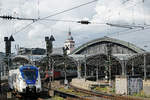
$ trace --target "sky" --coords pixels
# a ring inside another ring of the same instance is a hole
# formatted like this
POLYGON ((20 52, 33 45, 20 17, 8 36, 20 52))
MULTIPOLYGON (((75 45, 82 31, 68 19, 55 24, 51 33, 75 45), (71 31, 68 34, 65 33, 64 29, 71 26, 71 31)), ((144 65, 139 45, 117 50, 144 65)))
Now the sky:
MULTIPOLYGON (((15 42, 12 43, 12 49, 15 53, 15 45, 19 45, 21 47, 33 48, 38 47, 45 48, 45 42, 44 37, 53 35, 56 41, 54 41, 54 47, 62 47, 67 37, 68 32, 70 27, 73 36, 76 43, 76 47, 77 47, 88 41, 106 36, 126 41, 134 44, 141 48, 146 49, 144 50, 150 51, 150 41, 149 39, 150 35, 149 33, 150 29, 146 29, 150 23, 150 12, 148 12, 150 9, 150 0, 135 0, 98 0, 98 1, 64 13, 49 18, 47 19, 65 20, 78 21, 83 20, 87 20, 92 22, 91 24, 87 25, 80 24, 75 22, 70 22, 54 21, 46 20, 38 21, 34 23, 25 29, 19 32, 18 31, 25 26, 33 22, 31 21, 9 20, 0 19, 0 52, 4 52, 5 47, 3 38, 6 36, 10 36, 13 35, 15 42), (121 25, 125 25, 136 26, 132 29, 120 27, 114 27, 105 24, 108 23, 121 25), (145 26, 145 29, 142 28, 138 26, 145 26)), ((93 0, 38 0, 0 0, 0 15, 10 15, 15 17, 28 18, 42 18, 62 11, 91 1, 93 0)))

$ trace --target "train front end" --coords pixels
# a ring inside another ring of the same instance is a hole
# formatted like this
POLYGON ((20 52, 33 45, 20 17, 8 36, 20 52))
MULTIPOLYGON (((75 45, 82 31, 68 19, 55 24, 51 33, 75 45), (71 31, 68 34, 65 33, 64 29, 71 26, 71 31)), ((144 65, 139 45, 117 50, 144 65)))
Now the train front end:
POLYGON ((21 67, 20 68, 20 72, 22 79, 21 81, 20 79, 20 92, 25 93, 40 93, 41 91, 41 81, 40 77, 39 70, 37 67, 33 66, 23 66, 21 67))

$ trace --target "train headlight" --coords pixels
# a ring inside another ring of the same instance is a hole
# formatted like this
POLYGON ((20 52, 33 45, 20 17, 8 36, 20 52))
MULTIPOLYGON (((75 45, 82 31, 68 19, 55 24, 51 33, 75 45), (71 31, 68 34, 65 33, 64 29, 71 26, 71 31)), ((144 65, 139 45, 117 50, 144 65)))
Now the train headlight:
POLYGON ((38 84, 38 80, 36 80, 36 84, 38 84))

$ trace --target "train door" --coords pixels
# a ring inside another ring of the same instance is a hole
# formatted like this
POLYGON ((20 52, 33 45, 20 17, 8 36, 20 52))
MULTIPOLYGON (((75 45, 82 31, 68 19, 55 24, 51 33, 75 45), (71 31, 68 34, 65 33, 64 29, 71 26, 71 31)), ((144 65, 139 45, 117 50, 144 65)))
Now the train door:
POLYGON ((18 75, 14 74, 12 75, 12 79, 13 81, 12 82, 14 89, 17 87, 16 80, 16 76, 18 75))

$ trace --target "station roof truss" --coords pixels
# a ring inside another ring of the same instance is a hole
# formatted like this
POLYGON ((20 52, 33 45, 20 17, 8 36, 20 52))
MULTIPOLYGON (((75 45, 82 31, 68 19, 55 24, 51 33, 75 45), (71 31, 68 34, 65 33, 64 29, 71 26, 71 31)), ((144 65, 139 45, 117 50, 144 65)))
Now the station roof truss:
MULTIPOLYGON (((86 59, 87 65, 96 66, 104 66, 109 65, 107 63, 109 62, 108 57, 106 54, 96 54, 94 55, 88 56, 86 59)), ((112 55, 111 55, 110 59, 111 57, 110 62, 112 66, 118 64, 116 65, 120 65, 120 59, 119 59, 116 57, 112 55)))
POLYGON ((17 55, 17 56, 12 57, 12 61, 13 63, 24 64, 32 64, 32 61, 26 56, 21 55, 17 55))
POLYGON ((141 71, 139 72, 143 72, 144 68, 144 55, 145 57, 145 64, 147 68, 147 70, 150 74, 150 53, 148 52, 143 53, 137 54, 129 58, 127 62, 127 68, 131 73, 132 67, 133 66, 135 70, 138 69, 141 71))
POLYGON ((136 53, 143 53, 144 51, 144 50, 136 46, 135 45, 128 42, 127 42, 120 40, 107 37, 102 37, 104 38, 99 38, 88 42, 80 46, 70 53, 73 54, 87 54, 106 53, 107 51, 107 49, 106 44, 111 43, 113 44, 112 49, 113 52, 111 53, 116 54, 121 54, 136 53))
POLYGON ((55 68, 59 67, 64 66, 65 62, 68 68, 70 67, 75 68, 76 68, 77 64, 77 63, 72 57, 66 56, 66 59, 63 55, 59 54, 52 54, 50 57, 50 59, 47 57, 42 58, 40 62, 43 64, 45 64, 51 59, 53 60, 49 61, 55 66, 53 67, 57 67, 55 68))
POLYGON ((133 62, 135 66, 138 65, 144 65, 144 55, 146 58, 146 65, 150 65, 150 53, 148 52, 144 53, 140 53, 133 56, 128 59, 127 64, 132 64, 133 62))

